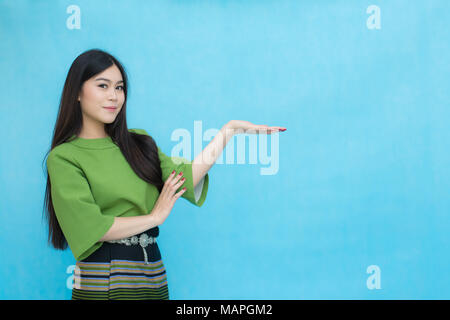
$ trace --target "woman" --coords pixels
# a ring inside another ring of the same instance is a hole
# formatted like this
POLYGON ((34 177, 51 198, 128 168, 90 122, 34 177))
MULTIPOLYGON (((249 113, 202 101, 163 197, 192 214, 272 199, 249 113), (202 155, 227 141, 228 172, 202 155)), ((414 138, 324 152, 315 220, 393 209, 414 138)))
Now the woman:
POLYGON ((50 151, 47 160, 48 177, 44 204, 49 230, 49 243, 56 249, 64 250, 69 246, 76 260, 75 276, 72 299, 169 299, 166 272, 156 240, 160 226, 169 215, 176 200, 181 197, 200 207, 205 200, 209 182, 208 171, 237 129, 249 133, 259 129, 268 133, 286 129, 261 125, 254 125, 249 122, 233 120, 228 122, 194 161, 167 156, 144 129, 128 129, 126 121, 127 77, 124 68, 116 58, 102 50, 89 50, 77 57, 70 68, 64 85, 50 151))

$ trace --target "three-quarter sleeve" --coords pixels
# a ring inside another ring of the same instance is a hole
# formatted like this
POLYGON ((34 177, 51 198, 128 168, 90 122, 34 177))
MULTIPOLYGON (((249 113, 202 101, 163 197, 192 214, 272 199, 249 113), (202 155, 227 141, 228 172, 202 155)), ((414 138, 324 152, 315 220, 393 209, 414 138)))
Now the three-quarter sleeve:
POLYGON ((186 186, 186 190, 181 196, 186 199, 195 205, 200 207, 204 203, 207 194, 209 182, 209 174, 207 173, 198 183, 194 188, 193 181, 192 162, 184 158, 178 157, 168 157, 158 146, 158 153, 161 164, 162 174, 162 178, 165 182, 174 169, 178 174, 183 171, 183 176, 186 180, 177 191, 177 192, 186 186))
POLYGON ((54 209, 57 219, 70 248, 77 262, 94 251, 96 244, 98 248, 101 244, 97 243, 111 227, 114 221, 114 216, 103 215, 100 208, 96 203, 91 192, 89 184, 82 170, 70 156, 63 155, 57 152, 50 152, 47 161, 47 167, 50 179, 51 187, 51 196, 54 209))

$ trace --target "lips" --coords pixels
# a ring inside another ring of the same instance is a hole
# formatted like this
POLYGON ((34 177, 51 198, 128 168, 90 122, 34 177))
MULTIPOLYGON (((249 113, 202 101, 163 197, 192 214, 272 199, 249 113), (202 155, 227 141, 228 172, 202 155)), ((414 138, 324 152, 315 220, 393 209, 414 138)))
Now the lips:
POLYGON ((109 107, 103 107, 108 110, 114 110, 118 108, 116 107, 111 106, 109 107))

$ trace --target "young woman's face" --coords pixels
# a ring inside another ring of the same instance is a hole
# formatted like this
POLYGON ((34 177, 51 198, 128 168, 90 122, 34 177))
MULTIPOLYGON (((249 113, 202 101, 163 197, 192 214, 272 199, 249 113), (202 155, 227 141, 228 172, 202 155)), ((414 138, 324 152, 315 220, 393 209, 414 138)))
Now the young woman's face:
POLYGON ((112 65, 101 73, 91 78, 83 83, 78 99, 80 103, 83 115, 83 125, 90 125, 96 123, 100 125, 113 122, 120 111, 124 102, 125 98, 122 75, 120 71, 116 65, 112 65), (116 109, 108 109, 105 107, 113 107, 116 109))

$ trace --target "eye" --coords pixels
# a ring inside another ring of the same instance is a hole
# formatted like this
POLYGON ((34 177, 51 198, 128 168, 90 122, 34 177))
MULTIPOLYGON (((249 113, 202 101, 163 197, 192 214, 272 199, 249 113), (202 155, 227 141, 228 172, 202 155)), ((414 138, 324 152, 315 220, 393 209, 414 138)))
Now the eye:
MULTIPOLYGON (((122 88, 119 90, 123 91, 124 90, 124 86, 119 86, 116 88, 122 88)), ((101 86, 108 86, 105 84, 100 84, 99 87, 104 88, 101 86)))

